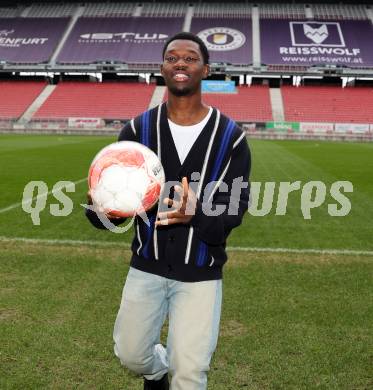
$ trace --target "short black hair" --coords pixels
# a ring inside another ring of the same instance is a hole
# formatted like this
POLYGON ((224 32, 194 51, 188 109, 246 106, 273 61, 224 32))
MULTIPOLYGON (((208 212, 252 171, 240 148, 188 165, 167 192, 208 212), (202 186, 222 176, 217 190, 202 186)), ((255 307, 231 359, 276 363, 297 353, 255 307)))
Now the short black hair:
POLYGON ((177 40, 189 40, 197 43, 199 46, 203 58, 204 64, 209 64, 209 53, 207 48, 205 44, 202 40, 201 38, 194 34, 189 32, 179 32, 168 39, 165 44, 163 48, 162 57, 163 58, 168 46, 172 41, 177 40))

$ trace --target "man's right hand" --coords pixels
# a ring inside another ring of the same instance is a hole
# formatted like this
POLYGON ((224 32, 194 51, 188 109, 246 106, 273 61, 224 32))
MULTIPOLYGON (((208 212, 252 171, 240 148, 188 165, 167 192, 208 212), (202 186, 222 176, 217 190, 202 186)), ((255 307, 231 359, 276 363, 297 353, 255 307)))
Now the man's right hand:
MULTIPOLYGON (((119 220, 124 218, 118 216, 112 215, 109 213, 105 213, 106 216, 109 220, 114 221, 119 220)), ((93 205, 93 199, 91 194, 91 190, 88 190, 87 195, 87 201, 89 205, 93 205)))

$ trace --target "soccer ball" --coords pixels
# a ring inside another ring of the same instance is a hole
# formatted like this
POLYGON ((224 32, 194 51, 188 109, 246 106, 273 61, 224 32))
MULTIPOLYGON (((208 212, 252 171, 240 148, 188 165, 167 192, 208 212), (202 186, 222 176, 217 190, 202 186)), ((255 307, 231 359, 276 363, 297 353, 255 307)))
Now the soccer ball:
POLYGON ((94 159, 89 169, 88 182, 93 202, 100 212, 109 213, 114 216, 123 217, 133 216, 140 213, 148 210, 157 203, 162 187, 165 181, 164 171, 161 163, 156 154, 148 148, 140 143, 129 141, 121 141, 109 145, 100 151, 94 159))

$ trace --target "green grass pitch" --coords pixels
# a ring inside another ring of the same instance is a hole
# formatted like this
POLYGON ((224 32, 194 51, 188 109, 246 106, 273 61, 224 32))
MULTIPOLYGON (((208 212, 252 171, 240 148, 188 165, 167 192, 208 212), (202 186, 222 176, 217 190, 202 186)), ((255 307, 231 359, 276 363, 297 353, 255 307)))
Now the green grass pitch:
MULTIPOLYGON (((262 217, 246 215, 243 225, 232 234, 229 242, 230 246, 252 247, 366 250, 373 250, 373 144, 367 144, 287 141, 265 141, 251 140, 250 144, 253 157, 253 165, 251 178, 252 182, 275 182, 274 205, 268 215, 262 217), (301 185, 311 181, 323 181, 328 192, 324 203, 319 207, 311 210, 311 219, 304 219, 301 209, 301 191, 292 192, 289 196, 286 216, 275 215, 276 205, 279 183, 301 181, 301 185), (351 200, 351 212, 346 217, 331 217, 328 213, 328 204, 337 203, 329 194, 330 186, 337 181, 349 181, 353 184, 354 192, 344 194, 351 200)), ((6 213, 1 210, 22 201, 23 189, 28 182, 34 180, 43 180, 51 191, 56 181, 65 180, 74 182, 86 178, 90 163, 94 156, 103 146, 115 141, 115 137, 41 136, 0 136, 0 178, 2 185, 0 201, 0 236, 24 237, 46 239, 96 240, 130 242, 131 234, 121 235, 109 234, 90 228, 86 223, 81 203, 85 203, 87 187, 85 180, 77 184, 75 193, 69 193, 74 205, 72 214, 67 217, 53 217, 49 211, 49 205, 58 202, 52 195, 48 196, 46 207, 40 215, 41 226, 33 226, 30 215, 24 212, 21 207, 15 207, 6 213)))
MULTIPOLYGON (((230 258, 225 270, 223 311, 219 343, 210 371, 209 389, 367 389, 373 386, 371 365, 373 309, 372 305, 373 243, 373 144, 347 143, 249 140, 253 158, 252 182, 276 182, 274 198, 277 202, 278 183, 300 181, 302 186, 311 181, 322 181, 327 189, 327 197, 321 206, 311 210, 312 219, 303 219, 300 190, 289 194, 286 216, 275 215, 276 203, 266 216, 258 217, 246 213, 242 227, 234 231, 229 240, 230 258), (354 192, 345 194, 351 203, 351 212, 345 217, 330 217, 327 204, 337 203, 328 191, 335 181, 350 181, 354 192), (297 253, 268 251, 271 248, 299 249, 297 253), (241 251, 251 247, 261 248, 267 252, 241 251), (319 252, 327 249, 335 249, 335 253, 319 252), (309 248, 318 253, 308 253, 309 248)), ((87 187, 85 180, 91 160, 102 147, 115 141, 115 137, 0 135, 0 302, 0 389, 141 389, 141 380, 122 368, 112 353, 111 333, 130 256, 125 247, 131 241, 132 233, 116 234, 96 230, 86 221, 81 203, 85 203, 87 187), (73 200, 73 212, 69 216, 55 217, 50 214, 49 205, 59 202, 49 193, 45 210, 40 213, 41 226, 34 226, 30 217, 20 206, 25 185, 34 180, 45 181, 50 192, 55 183, 61 180, 77 182, 75 192, 66 194, 73 200), (39 241, 19 241, 25 238, 39 241)))

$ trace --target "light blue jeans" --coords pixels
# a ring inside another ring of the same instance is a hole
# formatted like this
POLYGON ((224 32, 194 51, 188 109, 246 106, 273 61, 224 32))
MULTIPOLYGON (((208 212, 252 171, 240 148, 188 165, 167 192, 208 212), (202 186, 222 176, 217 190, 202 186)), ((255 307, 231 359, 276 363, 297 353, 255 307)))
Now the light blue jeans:
POLYGON ((222 280, 217 280, 197 282, 180 282, 141 271, 131 267, 128 273, 119 310, 114 327, 114 351, 125 367, 152 380, 159 380, 167 371, 172 375, 171 390, 205 390, 207 386, 207 375, 211 358, 217 344, 221 309, 222 293, 222 280), (160 344, 160 331, 168 314, 169 320, 169 327, 167 341, 167 349, 160 344))

